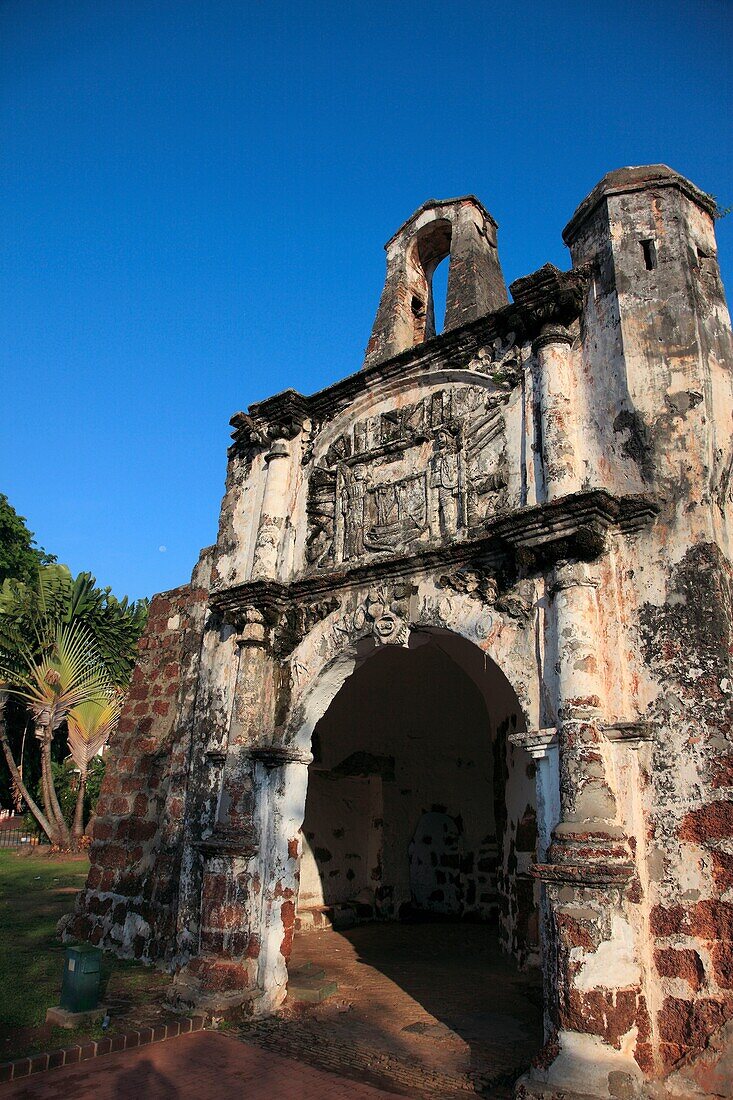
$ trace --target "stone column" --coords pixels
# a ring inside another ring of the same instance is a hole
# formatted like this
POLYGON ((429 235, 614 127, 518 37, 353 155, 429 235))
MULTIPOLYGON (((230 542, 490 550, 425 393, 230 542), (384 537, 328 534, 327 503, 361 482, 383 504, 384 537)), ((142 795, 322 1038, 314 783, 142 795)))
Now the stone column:
POLYGON ((577 856, 584 865, 597 858, 604 862, 618 859, 626 866, 630 860, 622 830, 616 824, 616 804, 604 762, 606 706, 603 648, 604 642, 600 610, 599 582, 596 565, 580 562, 564 562, 556 566, 550 581, 550 613, 547 618, 548 652, 553 654, 556 673, 555 690, 560 752, 560 794, 561 816, 550 855, 560 861, 573 863, 577 856))
POLYGON ((265 457, 267 471, 253 558, 252 578, 258 580, 277 579, 282 538, 289 509, 290 452, 287 441, 283 438, 275 439, 265 457))
POLYGON ((544 479, 544 500, 549 502, 568 494, 579 492, 582 488, 585 472, 583 458, 582 436, 583 418, 578 418, 578 402, 583 400, 584 384, 570 350, 572 338, 567 329, 561 326, 547 324, 533 343, 535 385, 539 398, 541 433, 541 449, 544 479))
POLYGON ((625 892, 635 871, 628 841, 617 821, 617 806, 606 764, 608 750, 604 732, 607 702, 600 583, 596 565, 579 562, 560 562, 550 575, 546 654, 556 704, 560 767, 560 814, 547 855, 535 868, 545 887, 548 913, 545 975, 550 1020, 555 1032, 547 1047, 545 1065, 534 1068, 516 1095, 551 1096, 560 1091, 604 1098, 636 1095, 641 1072, 633 1057, 634 1041, 645 1008, 635 934, 628 917, 625 892))

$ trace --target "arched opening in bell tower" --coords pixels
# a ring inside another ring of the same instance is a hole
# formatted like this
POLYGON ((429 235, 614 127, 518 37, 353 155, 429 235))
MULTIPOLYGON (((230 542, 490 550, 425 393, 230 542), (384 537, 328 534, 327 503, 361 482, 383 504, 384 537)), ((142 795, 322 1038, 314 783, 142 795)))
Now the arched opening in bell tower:
POLYGON ((434 310, 435 334, 439 335, 443 332, 445 325, 447 302, 448 279, 450 264, 449 257, 447 256, 438 263, 433 273, 431 286, 434 310))
POLYGON ((427 223, 416 235, 408 251, 408 261, 410 304, 413 320, 415 344, 431 338, 443 329, 445 317, 445 306, 449 261, 452 237, 452 225, 448 219, 441 218, 427 223), (441 290, 437 315, 433 286, 434 273, 441 263, 445 270, 440 281, 441 290))

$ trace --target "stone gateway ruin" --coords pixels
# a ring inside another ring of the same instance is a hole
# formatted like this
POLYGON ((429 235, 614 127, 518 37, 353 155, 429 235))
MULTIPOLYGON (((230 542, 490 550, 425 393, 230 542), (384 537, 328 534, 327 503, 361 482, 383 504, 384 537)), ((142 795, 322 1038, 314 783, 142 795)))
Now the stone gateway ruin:
POLYGON ((546 1044, 517 1090, 520 1096, 586 1095, 623 1098, 647 1093, 655 1080, 684 1081, 675 1095, 721 1094, 733 1008, 733 620, 731 576, 733 425, 731 329, 716 259, 714 200, 668 167, 655 165, 610 172, 581 204, 563 232, 573 268, 544 267, 504 288, 493 217, 474 196, 424 203, 388 242, 386 280, 362 370, 310 397, 290 389, 235 415, 217 543, 203 551, 189 585, 156 596, 97 811, 88 881, 65 933, 174 971, 172 999, 214 1012, 273 1013, 285 998, 292 936, 343 919, 398 920, 418 911, 490 922, 519 965, 542 961, 546 1044), (449 258, 444 330, 437 336, 431 276, 449 258))

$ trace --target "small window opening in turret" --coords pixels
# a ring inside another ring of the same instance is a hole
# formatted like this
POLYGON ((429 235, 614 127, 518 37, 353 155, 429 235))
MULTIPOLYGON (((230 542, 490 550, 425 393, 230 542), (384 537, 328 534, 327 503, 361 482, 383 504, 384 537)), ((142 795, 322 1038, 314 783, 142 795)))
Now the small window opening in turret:
POLYGON ((655 243, 653 239, 645 239, 640 242, 643 254, 646 269, 651 271, 656 269, 657 265, 657 256, 655 243))
POLYGON ((423 318, 425 315, 425 302, 416 296, 412 296, 411 307, 413 316, 417 318, 423 318))

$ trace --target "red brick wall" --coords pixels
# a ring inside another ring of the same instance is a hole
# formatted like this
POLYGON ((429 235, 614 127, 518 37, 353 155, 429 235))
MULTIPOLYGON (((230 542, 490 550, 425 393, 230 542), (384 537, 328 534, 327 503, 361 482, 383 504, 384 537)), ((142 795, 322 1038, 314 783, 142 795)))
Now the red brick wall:
POLYGON ((86 886, 64 928, 64 938, 88 940, 124 956, 160 961, 173 954, 185 797, 196 670, 207 600, 206 569, 198 566, 191 584, 154 596, 122 717, 108 751, 105 776, 92 829, 91 864, 86 886))

